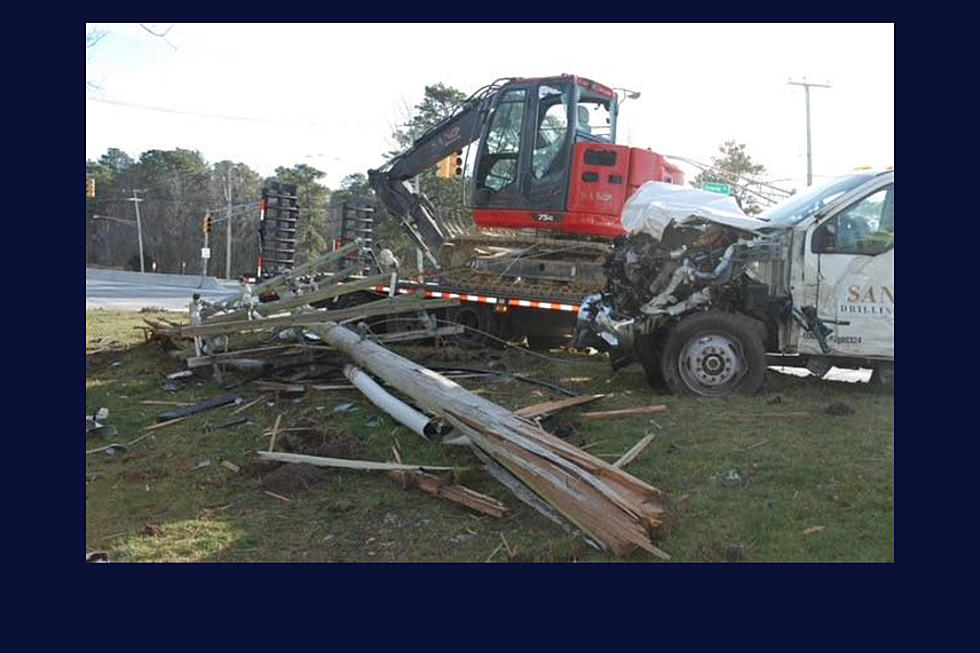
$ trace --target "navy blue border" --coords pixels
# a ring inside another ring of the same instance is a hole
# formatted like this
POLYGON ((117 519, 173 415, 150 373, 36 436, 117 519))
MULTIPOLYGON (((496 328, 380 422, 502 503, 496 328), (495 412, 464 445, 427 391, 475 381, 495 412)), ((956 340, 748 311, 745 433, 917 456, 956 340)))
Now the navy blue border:
MULTIPOLYGON (((32 188, 58 191, 37 193, 45 210, 25 223, 39 236, 36 247, 11 247, 16 280, 29 271, 45 291, 13 293, 26 318, 7 322, 19 330, 8 343, 8 380, 25 388, 28 400, 7 406, 27 418, 28 429, 7 433, 15 453, 6 466, 25 475, 9 502, 35 523, 8 530, 7 543, 20 542, 15 567, 56 571, 58 582, 50 591, 72 597, 70 610, 81 612, 89 626, 119 642, 155 641, 157 635, 200 626, 205 639, 179 638, 183 643, 231 642, 239 632, 254 642, 275 631, 354 633, 354 641, 426 639, 422 646, 467 646, 492 634, 504 644, 541 642, 540 631, 554 644, 557 633, 575 633, 573 642, 586 644, 591 630, 605 633, 597 644, 621 644, 624 633, 641 634, 648 645, 663 644, 672 631, 692 635, 699 644, 712 634, 731 645, 748 642, 744 628, 768 629, 773 623, 807 628, 783 642, 817 641, 830 610, 837 627, 853 621, 846 613, 861 615, 866 625, 888 626, 872 617, 898 598, 896 567, 821 566, 756 565, 751 570, 653 565, 496 567, 493 574, 454 565, 336 565, 312 568, 280 565, 180 567, 84 565, 77 539, 84 526, 84 503, 79 497, 77 447, 60 444, 77 430, 77 411, 69 397, 78 396, 81 373, 71 372, 75 360, 84 371, 84 358, 68 317, 83 258, 84 223, 70 216, 82 213, 76 164, 70 162, 71 143, 84 144, 84 105, 66 102, 66 90, 80 87, 77 71, 79 25, 43 25, 42 35, 32 29, 18 34, 20 52, 46 60, 17 76, 17 94, 31 114, 33 128, 8 130, 8 151, 32 188), (35 369, 34 386, 18 375, 25 369, 35 369), (68 314, 51 297, 66 296, 68 314), (39 171, 53 169, 59 172, 52 181, 39 171), (29 336, 39 323, 46 336, 29 336), (719 627, 739 623, 740 632, 719 627), (462 625, 455 639, 444 637, 462 625)), ((969 436, 949 421, 943 408, 955 399, 932 397, 924 387, 937 371, 935 347, 949 340, 936 328, 934 309, 955 320, 964 303, 931 298, 935 286, 953 286, 956 280, 919 279, 912 256, 902 262, 906 296, 919 295, 918 315, 910 307, 902 333, 918 335, 899 388, 904 451, 915 451, 903 477, 902 507, 909 523, 925 520, 915 531, 907 527, 904 567, 914 568, 917 549, 932 558, 940 541, 919 538, 940 525, 928 517, 935 502, 945 501, 942 478, 922 449, 939 448, 937 458, 950 456, 956 443, 969 436)), ((373 20, 476 20, 488 18, 488 5, 381 8, 338 4, 329 7, 330 20, 373 20)), ((761 16, 762 7, 715 10, 700 4, 669 19, 800 19, 788 8, 761 16)), ((930 102, 911 85, 898 84, 898 119, 930 102)), ((228 13, 216 7, 199 5, 190 20, 226 21, 229 16, 259 19, 258 12, 228 13)), ((889 21, 894 17, 851 5, 839 18, 889 21)), ((554 19, 553 6, 520 6, 522 20, 554 19)), ((928 160, 935 155, 934 144, 918 138, 907 160, 928 160)), ((663 8, 646 5, 632 19, 664 20, 663 8)), ((920 198, 919 217, 936 213, 934 198, 920 198)), ((912 43, 896 49, 896 58, 909 67, 912 43)), ((299 20, 279 5, 275 17, 299 20)), ((974 222, 972 211, 959 219, 974 222)), ((628 13, 616 6, 615 17, 628 13)))

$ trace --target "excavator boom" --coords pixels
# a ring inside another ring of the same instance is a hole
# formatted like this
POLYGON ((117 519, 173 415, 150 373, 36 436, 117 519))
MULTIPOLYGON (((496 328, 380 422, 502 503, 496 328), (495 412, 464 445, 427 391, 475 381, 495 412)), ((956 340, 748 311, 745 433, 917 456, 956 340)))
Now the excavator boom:
POLYGON ((411 148, 391 159, 385 166, 368 172, 369 183, 389 212, 400 219, 411 237, 436 267, 441 267, 433 252, 448 238, 433 207, 424 194, 416 192, 409 182, 412 178, 458 150, 479 139, 496 92, 510 79, 502 79, 480 89, 464 101, 457 110, 416 139, 411 148))

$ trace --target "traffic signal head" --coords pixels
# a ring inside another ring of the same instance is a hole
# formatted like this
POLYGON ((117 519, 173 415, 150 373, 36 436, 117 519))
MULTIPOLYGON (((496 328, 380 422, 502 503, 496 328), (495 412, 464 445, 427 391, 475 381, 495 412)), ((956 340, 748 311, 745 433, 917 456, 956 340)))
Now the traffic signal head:
POLYGON ((213 219, 210 215, 210 212, 204 216, 202 224, 203 234, 210 234, 213 226, 213 219))
POLYGON ((449 179, 453 177, 453 157, 446 157, 438 162, 437 167, 437 171, 436 173, 438 178, 449 179))
POLYGON ((463 158, 463 150, 457 150, 450 158, 452 162, 452 174, 454 178, 458 178, 462 176, 464 163, 463 158))
POLYGON ((95 178, 86 178, 86 197, 91 198, 95 198, 96 194, 95 178))

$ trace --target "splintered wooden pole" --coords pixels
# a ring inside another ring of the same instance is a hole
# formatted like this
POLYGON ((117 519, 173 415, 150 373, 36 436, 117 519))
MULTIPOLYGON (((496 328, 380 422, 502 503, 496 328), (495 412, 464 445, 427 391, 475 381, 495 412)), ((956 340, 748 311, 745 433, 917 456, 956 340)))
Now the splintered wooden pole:
POLYGON ((602 460, 548 433, 528 420, 515 415, 507 409, 468 391, 445 377, 398 355, 344 327, 329 323, 314 329, 323 339, 394 388, 413 399, 418 406, 438 415, 469 436, 473 444, 504 467, 566 518, 603 546, 622 556, 638 547, 665 558, 670 557, 651 543, 651 536, 667 516, 660 502, 660 491, 602 460))

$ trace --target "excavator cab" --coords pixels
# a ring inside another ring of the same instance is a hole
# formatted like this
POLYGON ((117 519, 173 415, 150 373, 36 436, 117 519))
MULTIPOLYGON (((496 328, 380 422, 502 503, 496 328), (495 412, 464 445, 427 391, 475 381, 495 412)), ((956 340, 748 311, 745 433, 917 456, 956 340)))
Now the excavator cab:
POLYGON ((564 212, 568 201, 570 176, 576 144, 582 142, 611 144, 615 142, 617 100, 613 90, 586 79, 572 76, 535 79, 517 79, 503 86, 495 97, 481 135, 473 180, 473 204, 475 209, 512 210, 543 212, 564 212))

